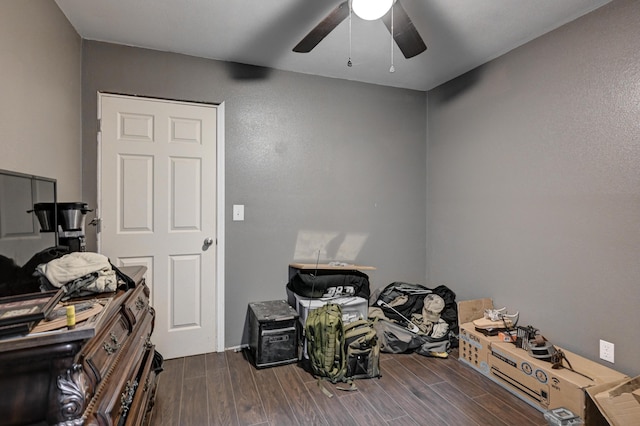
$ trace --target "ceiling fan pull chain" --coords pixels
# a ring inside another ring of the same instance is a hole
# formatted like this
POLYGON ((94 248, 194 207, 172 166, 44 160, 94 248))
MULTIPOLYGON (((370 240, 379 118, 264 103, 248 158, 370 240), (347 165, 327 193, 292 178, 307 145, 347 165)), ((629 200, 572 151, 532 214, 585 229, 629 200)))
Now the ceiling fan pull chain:
POLYGON ((349 3, 349 58, 347 64, 348 67, 352 67, 351 55, 352 51, 351 46, 352 48, 352 10, 351 3, 349 3))
POLYGON ((390 74, 395 72, 394 61, 394 54, 393 50, 394 40, 394 19, 393 6, 392 4, 391 11, 391 32, 390 30, 391 38, 391 44, 390 42, 391 50, 391 65, 389 70, 390 74))

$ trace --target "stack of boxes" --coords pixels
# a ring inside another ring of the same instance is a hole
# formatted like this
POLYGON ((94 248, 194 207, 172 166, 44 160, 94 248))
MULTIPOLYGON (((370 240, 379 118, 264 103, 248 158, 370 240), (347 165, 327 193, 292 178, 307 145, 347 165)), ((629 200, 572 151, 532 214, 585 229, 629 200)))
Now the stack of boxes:
MULTIPOLYGON (((306 319, 310 311, 319 308, 328 303, 332 303, 340 305, 342 309, 342 318, 344 325, 360 319, 366 319, 368 316, 368 300, 362 297, 356 296, 351 296, 312 298, 304 297, 293 292, 287 287, 287 293, 289 304, 294 307, 298 314, 301 334, 304 329, 306 319)), ((315 264, 291 263, 289 266, 289 280, 299 271, 313 272, 324 271, 330 271, 337 274, 346 273, 353 271, 371 271, 377 268, 369 266, 351 265, 337 266, 329 264, 315 264)), ((301 337, 302 347, 302 352, 304 359, 308 358, 306 351, 306 341, 301 337)))
MULTIPOLYGON (((333 303, 338 304, 342 307, 344 323, 349 323, 359 319, 367 318, 368 314, 368 300, 362 297, 356 296, 346 296, 314 298, 305 297, 295 293, 287 287, 287 295, 289 304, 298 312, 300 324, 304 327, 305 322, 309 312, 322 306, 328 303, 333 303)), ((376 268, 371 266, 351 265, 336 266, 329 264, 317 264, 291 263, 289 266, 289 279, 291 280, 294 275, 301 271, 314 273, 323 272, 331 272, 337 275, 344 274, 355 271, 361 272, 375 270, 376 268)))
MULTIPOLYGON (((459 356, 461 360, 523 400, 542 411, 564 408, 579 416, 589 425, 586 408, 588 397, 585 390, 594 386, 620 381, 628 377, 623 374, 563 349, 561 349, 572 368, 552 368, 552 363, 546 360, 531 356, 529 352, 506 340, 505 336, 488 336, 476 330, 472 321, 483 317, 485 309, 494 309, 491 299, 470 300, 458 302, 460 329, 459 356)), ((564 367, 569 367, 565 360, 564 367)))
MULTIPOLYGON (((344 324, 368 317, 368 300, 362 297, 355 296, 328 298, 306 298, 294 293, 287 287, 287 300, 278 300, 249 303, 248 311, 249 331, 249 351, 254 365, 258 368, 268 367, 297 362, 299 358, 298 353, 305 322, 310 311, 331 302, 338 304, 342 307, 344 324)), ((331 270, 337 272, 359 270, 375 270, 375 267, 348 265, 342 266, 293 263, 289 265, 289 278, 299 270, 331 270)), ((302 351, 306 359, 306 341, 302 351)))

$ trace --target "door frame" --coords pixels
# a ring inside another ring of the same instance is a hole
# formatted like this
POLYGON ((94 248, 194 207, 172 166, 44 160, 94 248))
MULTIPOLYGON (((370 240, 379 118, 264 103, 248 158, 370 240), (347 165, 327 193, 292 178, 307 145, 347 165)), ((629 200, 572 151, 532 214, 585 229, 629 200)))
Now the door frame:
MULTIPOLYGON (((102 114, 101 107, 103 95, 118 96, 125 98, 133 98, 148 99, 190 104, 216 106, 216 138, 216 242, 217 246, 216 253, 216 268, 215 272, 216 280, 215 296, 216 300, 216 352, 223 352, 225 348, 225 302, 225 253, 226 249, 225 238, 225 187, 225 102, 217 103, 209 103, 133 95, 118 93, 97 91, 97 119, 98 123, 97 138, 97 200, 96 217, 100 218, 102 205, 101 182, 102 171, 101 166, 101 135, 100 122, 102 114)), ((96 234, 97 250, 101 252, 101 234, 99 230, 96 234)))

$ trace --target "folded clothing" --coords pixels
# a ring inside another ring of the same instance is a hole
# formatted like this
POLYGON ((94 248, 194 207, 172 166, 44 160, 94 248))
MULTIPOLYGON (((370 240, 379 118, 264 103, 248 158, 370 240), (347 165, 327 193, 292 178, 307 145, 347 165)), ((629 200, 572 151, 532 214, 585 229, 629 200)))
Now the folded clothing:
POLYGON ((115 271, 103 269, 99 271, 93 272, 68 283, 63 286, 65 292, 68 297, 86 296, 92 293, 102 293, 115 291, 117 287, 117 280, 115 271))
POLYGON ((101 254, 92 252, 73 252, 46 263, 41 264, 35 269, 40 273, 54 286, 59 288, 65 284, 92 273, 105 270, 112 270, 111 265, 107 257, 101 254))

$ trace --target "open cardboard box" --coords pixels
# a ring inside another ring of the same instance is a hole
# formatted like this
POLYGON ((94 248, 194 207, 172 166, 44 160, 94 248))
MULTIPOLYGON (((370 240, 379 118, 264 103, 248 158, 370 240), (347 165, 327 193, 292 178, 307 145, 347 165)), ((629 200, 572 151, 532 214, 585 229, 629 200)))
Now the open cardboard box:
MULTIPOLYGON (((497 336, 487 336, 476 330, 472 320, 482 318, 485 309, 493 309, 492 299, 477 299, 458 302, 458 310, 460 325, 460 342, 459 359, 467 364, 531 405, 542 411, 546 411, 558 408, 566 408, 590 425, 607 424, 603 421, 598 423, 597 418, 602 418, 597 409, 589 411, 587 406, 590 401, 586 391, 593 387, 606 390, 629 379, 629 377, 612 369, 560 348, 575 371, 565 368, 553 369, 551 362, 532 357, 529 352, 511 343, 504 342, 497 336)), ((636 424, 640 424, 636 418, 636 424)))
POLYGON ((478 299, 463 301, 458 301, 458 322, 460 325, 471 322, 476 319, 483 318, 484 311, 488 309, 493 309, 493 304, 492 299, 488 298, 478 299))
POLYGON ((594 419, 599 414, 604 418, 597 424, 609 424, 615 426, 630 426, 640 424, 640 376, 627 380, 623 380, 596 386, 586 389, 590 399, 587 405, 587 411, 594 419))

